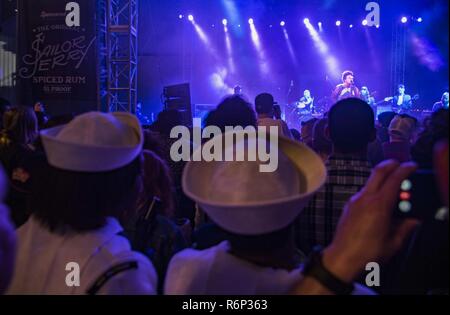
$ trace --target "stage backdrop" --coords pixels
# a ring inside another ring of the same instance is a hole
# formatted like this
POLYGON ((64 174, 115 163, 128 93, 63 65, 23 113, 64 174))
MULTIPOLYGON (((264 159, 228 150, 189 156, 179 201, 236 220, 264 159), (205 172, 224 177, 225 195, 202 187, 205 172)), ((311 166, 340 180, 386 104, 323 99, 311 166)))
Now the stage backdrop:
POLYGON ((96 1, 88 0, 77 0, 79 7, 79 27, 76 16, 70 19, 69 25, 75 22, 75 26, 69 27, 66 22, 66 16, 74 10, 66 11, 66 4, 72 1, 56 0, 18 0, 19 15, 18 22, 18 45, 17 72, 18 100, 20 104, 30 105, 37 101, 42 101, 46 106, 48 112, 53 115, 58 115, 72 113, 76 114, 92 110, 97 110, 99 101, 97 44, 96 35, 96 1))

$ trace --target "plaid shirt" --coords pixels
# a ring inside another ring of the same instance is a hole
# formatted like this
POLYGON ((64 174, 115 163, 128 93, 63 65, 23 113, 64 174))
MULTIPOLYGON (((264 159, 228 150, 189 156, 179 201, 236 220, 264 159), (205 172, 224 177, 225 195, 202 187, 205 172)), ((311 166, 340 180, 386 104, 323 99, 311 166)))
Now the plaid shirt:
POLYGON ((326 164, 328 174, 326 183, 314 196, 308 205, 299 216, 295 224, 297 244, 302 251, 307 255, 317 245, 326 246, 330 243, 334 235, 335 230, 344 207, 351 197, 361 190, 366 183, 371 173, 371 165, 366 159, 351 157, 342 155, 330 157, 326 164))

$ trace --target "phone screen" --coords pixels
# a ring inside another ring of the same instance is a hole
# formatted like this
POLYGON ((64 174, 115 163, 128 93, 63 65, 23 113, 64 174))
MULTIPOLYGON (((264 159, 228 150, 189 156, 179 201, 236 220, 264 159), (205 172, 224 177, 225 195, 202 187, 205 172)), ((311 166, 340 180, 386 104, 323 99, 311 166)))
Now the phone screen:
POLYGON ((396 208, 395 215, 400 218, 414 218, 424 222, 435 220, 442 221, 447 220, 448 216, 448 209, 443 203, 439 192, 433 171, 419 170, 403 182, 400 188, 399 196, 396 208))

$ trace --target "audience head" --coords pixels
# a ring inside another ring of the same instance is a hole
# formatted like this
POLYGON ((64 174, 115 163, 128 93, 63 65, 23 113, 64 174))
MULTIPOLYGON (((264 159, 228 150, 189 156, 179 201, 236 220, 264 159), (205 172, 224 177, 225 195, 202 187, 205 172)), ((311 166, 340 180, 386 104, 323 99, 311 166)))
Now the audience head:
MULTIPOLYGON (((286 244, 276 240, 285 240, 289 227, 309 200, 311 195, 322 186, 326 176, 325 166, 319 156, 303 144, 281 137, 278 148, 278 168, 273 172, 260 172, 261 161, 203 162, 188 162, 183 175, 183 188, 186 194, 196 202, 216 224, 228 233, 233 244, 242 249, 250 244, 255 248, 270 250, 286 244), (269 239, 273 241, 263 244, 269 239), (274 237, 260 237, 270 235, 274 237)), ((235 150, 241 147, 241 143, 229 144, 224 150, 235 150)), ((219 145, 224 143, 223 135, 210 140, 219 145)), ((242 138, 242 148, 247 146, 245 142, 252 140, 250 135, 249 140, 242 138)))
POLYGON ((13 143, 25 145, 33 143, 37 139, 38 133, 38 125, 36 116, 32 108, 23 106, 18 106, 12 108, 3 114, 3 132, 1 142, 4 144, 13 143))
POLYGON ((424 130, 420 133, 416 142, 411 149, 411 154, 414 161, 419 164, 419 167, 424 168, 431 169, 433 165, 433 150, 435 145, 442 140, 448 141, 449 135, 449 109, 440 109, 432 114, 424 123, 424 130))
POLYGON ((75 115, 73 114, 66 114, 62 115, 59 115, 51 117, 45 124, 44 128, 42 129, 48 129, 53 128, 59 126, 65 125, 71 122, 75 117, 75 115))
POLYGON ((126 210, 132 208, 138 195, 139 189, 139 176, 141 172, 140 156, 142 149, 142 132, 139 122, 135 116, 125 113, 106 114, 95 112, 91 112, 78 117, 66 125, 42 131, 41 136, 48 162, 43 161, 43 165, 38 169, 40 181, 32 188, 32 196, 33 212, 39 221, 52 231, 62 233, 68 230, 79 232, 94 230, 100 228, 105 225, 108 217, 114 217, 120 219, 126 210))
POLYGON ((7 100, 1 97, 0 98, 0 130, 2 129, 3 119, 3 115, 11 106, 10 102, 7 100))
POLYGON ((258 115, 267 115, 272 116, 273 114, 275 102, 273 97, 271 94, 267 93, 263 93, 258 95, 255 99, 255 108, 258 115))
POLYGON ((327 137, 325 133, 325 131, 328 121, 327 119, 323 119, 319 120, 314 124, 312 142, 312 147, 316 153, 318 153, 322 158, 327 157, 331 154, 332 150, 332 145, 331 141, 327 137))
POLYGON ((244 128, 250 126, 257 127, 257 120, 255 112, 252 107, 252 105, 239 96, 231 96, 226 98, 220 103, 216 109, 210 112, 207 116, 205 120, 205 126, 216 126, 220 128, 224 133, 225 127, 230 126, 232 127, 241 126, 244 128))
POLYGON ((5 174, 1 165, 0 166, 0 295, 7 289, 11 280, 13 273, 15 256, 16 246, 16 236, 14 228, 9 216, 9 209, 2 203, 7 191, 7 179, 5 174))
POLYGON ((374 124, 374 114, 372 108, 365 102, 360 99, 354 98, 350 98, 338 102, 331 108, 328 114, 328 123, 327 132, 333 144, 333 150, 344 154, 361 153, 367 150, 367 145, 376 139, 376 132, 374 124))
POLYGON ((157 119, 151 127, 152 130, 161 133, 161 134, 169 136, 173 128, 178 126, 183 125, 183 118, 181 112, 177 110, 173 109, 166 109, 159 113, 157 119))
POLYGON ((388 128, 390 124, 393 119, 397 114, 395 112, 389 111, 391 112, 384 112, 378 115, 378 121, 379 125, 383 128, 388 128))
POLYGON ((403 114, 404 115, 398 115, 394 117, 389 126, 389 134, 391 142, 405 142, 410 143, 413 139, 415 131, 416 131, 418 122, 417 119, 411 116, 403 114))
POLYGON ((312 147, 312 143, 313 131, 314 125, 318 120, 317 118, 313 118, 309 120, 301 123, 301 132, 302 142, 309 146, 310 147, 312 147))
POLYGON ((161 212, 156 214, 168 217, 174 217, 174 206, 172 181, 169 168, 166 164, 158 155, 153 152, 145 149, 142 154, 142 192, 138 202, 139 210, 155 197, 161 201, 162 208, 158 210, 161 212))

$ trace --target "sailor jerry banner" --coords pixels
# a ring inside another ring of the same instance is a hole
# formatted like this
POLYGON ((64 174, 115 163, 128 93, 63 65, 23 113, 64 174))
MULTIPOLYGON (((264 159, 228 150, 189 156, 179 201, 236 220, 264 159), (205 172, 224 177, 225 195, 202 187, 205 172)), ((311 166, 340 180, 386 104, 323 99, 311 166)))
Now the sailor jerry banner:
POLYGON ((33 103, 41 100, 52 114, 78 113, 97 109, 98 92, 97 83, 97 72, 96 15, 96 1, 88 0, 67 1, 63 0, 19 0, 18 32, 19 36, 17 66, 17 76, 19 91, 19 100, 23 103, 33 103))

